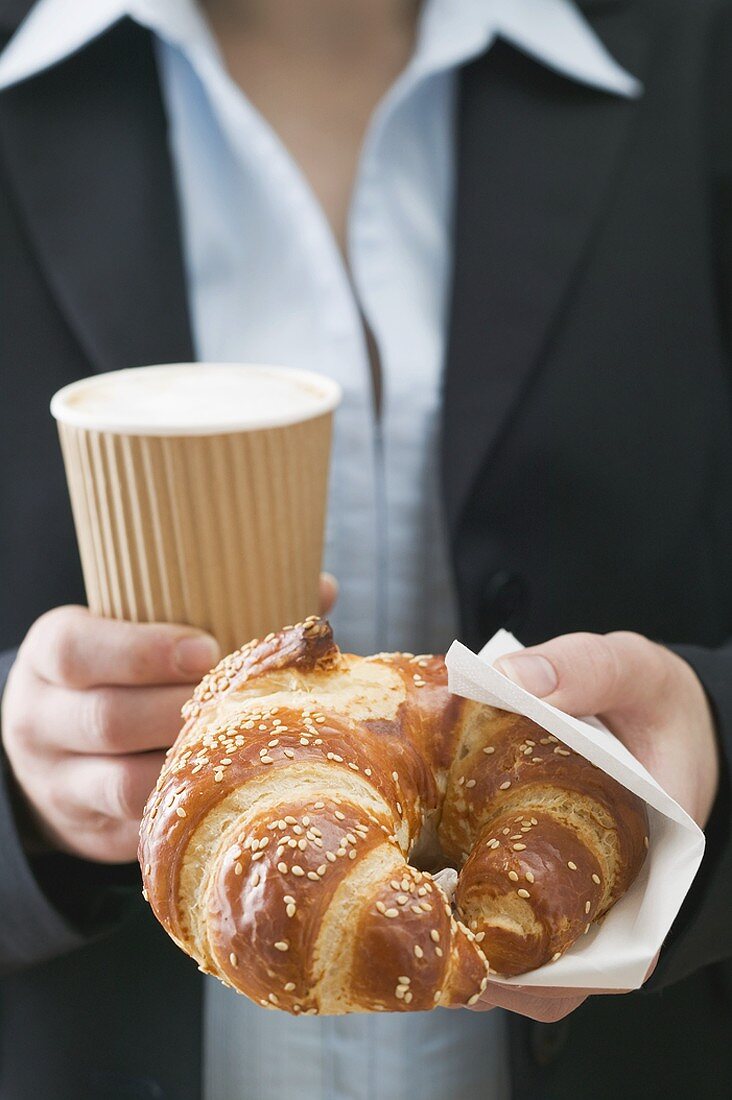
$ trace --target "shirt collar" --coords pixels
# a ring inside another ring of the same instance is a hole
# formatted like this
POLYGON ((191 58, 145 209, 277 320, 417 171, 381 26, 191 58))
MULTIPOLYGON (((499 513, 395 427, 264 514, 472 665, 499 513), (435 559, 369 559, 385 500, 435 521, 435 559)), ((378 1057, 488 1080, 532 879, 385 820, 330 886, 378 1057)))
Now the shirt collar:
MULTIPOLYGON (((548 67, 579 82, 622 96, 637 96, 642 90, 640 83, 616 62, 572 0, 425 0, 416 49, 409 69, 424 73, 457 66, 481 54, 496 37, 502 37, 548 67)), ((0 90, 30 78, 75 53, 127 15, 162 38, 184 47, 199 38, 206 27, 193 0, 38 0, 0 56, 0 90)))

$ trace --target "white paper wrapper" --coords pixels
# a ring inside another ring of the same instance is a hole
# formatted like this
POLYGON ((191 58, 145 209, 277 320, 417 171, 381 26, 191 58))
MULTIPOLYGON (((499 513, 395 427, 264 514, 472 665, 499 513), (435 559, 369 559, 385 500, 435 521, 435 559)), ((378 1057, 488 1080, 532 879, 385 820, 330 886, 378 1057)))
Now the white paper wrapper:
POLYGON ((631 989, 640 987, 680 908, 702 860, 705 842, 703 833, 684 810, 665 793, 649 773, 596 718, 576 719, 541 701, 499 673, 492 665, 499 657, 524 648, 510 633, 500 630, 477 655, 455 640, 446 656, 450 690, 458 695, 526 716, 592 762, 647 803, 650 823, 650 849, 643 868, 629 892, 612 908, 602 923, 595 925, 558 961, 512 979, 491 979, 522 986, 631 989))

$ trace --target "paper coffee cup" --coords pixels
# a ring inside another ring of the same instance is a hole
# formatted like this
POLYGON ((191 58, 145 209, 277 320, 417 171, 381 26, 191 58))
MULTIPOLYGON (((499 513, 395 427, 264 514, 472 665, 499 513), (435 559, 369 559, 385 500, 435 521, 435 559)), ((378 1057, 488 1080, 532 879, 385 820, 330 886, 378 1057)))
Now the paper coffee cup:
POLYGON ((186 623, 212 632, 225 652, 318 611, 318 582, 323 546, 332 419, 341 391, 335 382, 313 373, 273 367, 230 364, 180 364, 138 368, 94 376, 68 385, 53 396, 50 412, 57 419, 89 605, 94 614, 138 622, 160 621, 186 623))

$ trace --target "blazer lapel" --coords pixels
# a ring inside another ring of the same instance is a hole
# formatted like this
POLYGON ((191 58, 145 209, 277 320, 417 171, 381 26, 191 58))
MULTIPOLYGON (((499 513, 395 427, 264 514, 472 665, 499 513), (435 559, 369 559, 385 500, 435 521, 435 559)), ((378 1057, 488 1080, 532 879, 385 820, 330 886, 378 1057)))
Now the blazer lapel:
POLYGON ((193 355, 188 315, 176 196, 167 142, 166 124, 150 34, 126 19, 78 53, 52 69, 0 94, 0 143, 39 260, 62 311, 96 371, 157 362, 190 360, 193 355))
MULTIPOLYGON (((612 183, 616 161, 637 103, 572 83, 501 42, 463 71, 459 98, 454 276, 444 393, 442 456, 447 522, 453 534, 476 477, 509 424, 510 414, 530 382, 571 288, 571 282, 612 183)), ((620 59, 636 76, 640 72, 636 37, 630 48, 624 38, 620 59)))

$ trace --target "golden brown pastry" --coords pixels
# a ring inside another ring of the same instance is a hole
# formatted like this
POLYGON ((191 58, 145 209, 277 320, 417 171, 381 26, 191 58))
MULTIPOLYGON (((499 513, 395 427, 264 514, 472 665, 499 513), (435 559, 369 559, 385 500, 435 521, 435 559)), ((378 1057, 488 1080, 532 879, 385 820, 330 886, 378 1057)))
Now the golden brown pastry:
POLYGON ((627 890, 644 861, 648 824, 643 802, 527 719, 449 695, 443 657, 384 654, 364 658, 339 653, 328 622, 314 617, 233 653, 205 678, 184 710, 185 722, 142 817, 140 854, 146 896, 167 932, 206 970, 259 1003, 299 1014, 413 1010, 474 1003, 486 986, 489 967, 501 975, 519 974, 558 957, 627 890), (447 864, 460 869, 454 910, 428 870, 447 864))

